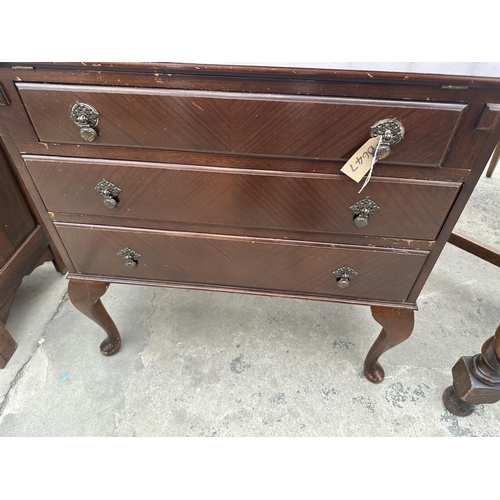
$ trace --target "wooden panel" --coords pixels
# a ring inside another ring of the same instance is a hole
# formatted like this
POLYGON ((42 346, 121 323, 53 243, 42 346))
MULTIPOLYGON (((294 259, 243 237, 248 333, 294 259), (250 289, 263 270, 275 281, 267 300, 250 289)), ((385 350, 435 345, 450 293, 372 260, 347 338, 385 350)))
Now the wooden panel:
POLYGON ((36 224, 18 184, 8 162, 0 146, 0 269, 11 257, 35 228, 36 224))
POLYGON ((7 97, 4 89, 1 83, 0 84, 0 105, 9 105, 10 103, 7 97))
POLYGON ((288 173, 126 162, 113 162, 50 158, 30 159, 25 161, 48 210, 58 220, 58 214, 83 214, 105 216, 108 224, 125 225, 119 218, 155 220, 234 227, 260 228, 293 231, 339 233, 413 239, 434 240, 460 188, 460 184, 410 181, 403 182, 396 179, 373 179, 362 193, 358 194, 360 186, 343 175, 293 174, 288 173), (354 223, 350 205, 368 196, 382 208, 369 218, 367 227, 359 228, 354 223), (104 206, 103 197, 93 189, 104 178, 123 189, 118 197, 119 203, 113 210, 104 206))
POLYGON ((290 94, 364 97, 424 101, 455 102, 499 102, 497 78, 462 77, 453 75, 424 75, 394 72, 318 70, 302 70, 271 67, 267 68, 232 66, 191 66, 183 64, 145 64, 132 68, 126 64, 114 64, 91 67, 85 63, 63 65, 36 63, 34 71, 13 71, 0 63, 0 77, 19 82, 36 82, 90 85, 123 86, 125 81, 129 87, 172 88, 178 89, 228 91, 290 94))
POLYGON ((34 268, 37 264, 49 259, 42 259, 48 247, 47 241, 40 226, 37 226, 24 242, 19 246, 9 260, 0 269, 0 305, 3 305, 13 291, 21 282, 24 276, 31 273, 34 268))
POLYGON ((500 115, 500 105, 496 104, 486 104, 482 114, 476 126, 475 130, 491 132, 494 128, 497 122, 500 115))
POLYGON ((203 234, 104 228, 92 226, 56 224, 58 231, 72 259, 78 273, 94 275, 156 280, 179 283, 203 284, 253 289, 284 291, 304 295, 350 297, 404 302, 429 252, 386 250, 273 240, 219 236, 209 236, 203 234), (348 288, 340 289, 332 272, 336 269, 347 264, 359 273, 348 288), (136 269, 125 268, 124 260, 116 254, 124 247, 129 247, 141 254, 136 269))
MULTIPOLYGON (((79 157, 77 158, 118 160, 163 163, 172 163, 184 165, 208 165, 216 167, 254 169, 259 170, 273 170, 295 172, 324 173, 331 174, 340 172, 345 162, 327 160, 248 156, 238 155, 171 151, 154 149, 137 149, 122 147, 115 147, 111 148, 104 146, 57 144, 23 142, 17 144, 24 157, 38 156, 79 157)), ((401 165, 378 162, 373 172, 373 177, 386 177, 410 179, 419 179, 456 182, 463 182, 469 174, 469 170, 457 167, 471 167, 471 165, 461 162, 453 167, 448 165, 449 152, 442 168, 429 170, 429 167, 401 165)))
POLYGON ((77 127, 69 118, 70 109, 78 101, 92 105, 100 114, 95 145, 124 146, 178 150, 312 158, 347 159, 369 138, 370 126, 380 119, 396 116, 403 124, 406 131, 405 139, 393 148, 393 154, 385 161, 392 162, 436 166, 441 164, 465 105, 300 96, 128 88, 30 84, 17 83, 18 89, 41 142, 84 144, 77 127))

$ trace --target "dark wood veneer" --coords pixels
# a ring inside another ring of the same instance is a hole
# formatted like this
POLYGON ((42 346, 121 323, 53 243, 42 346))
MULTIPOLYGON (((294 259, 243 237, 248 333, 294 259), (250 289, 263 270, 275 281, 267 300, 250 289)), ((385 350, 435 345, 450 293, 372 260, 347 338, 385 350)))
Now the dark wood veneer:
MULTIPOLYGON (((430 74, 419 72, 383 71, 347 70, 303 68, 299 68, 248 67, 221 65, 190 65, 170 63, 160 64, 137 64, 36 63, 22 64, 26 69, 11 70, 12 63, 0 63, 0 75, 6 75, 6 80, 14 78, 18 82, 113 85, 120 86, 140 87, 249 92, 357 97, 364 96, 372 98, 401 99, 448 102, 500 102, 498 91, 498 73, 487 72, 459 77, 456 73, 430 74)), ((429 73, 436 73, 435 67, 429 73)))
MULTIPOLYGON (((121 148, 93 145, 79 145, 55 144, 32 142, 22 142, 18 144, 20 151, 26 159, 42 156, 47 157, 75 157, 93 159, 107 159, 117 161, 138 161, 158 163, 168 163, 184 165, 209 165, 213 167, 235 168, 295 172, 302 172, 332 174, 339 174, 346 161, 336 161, 313 159, 274 158, 268 157, 262 158, 244 155, 229 155, 205 153, 168 151, 164 150, 148 149, 121 148)), ((410 165, 388 164, 383 160, 376 163, 373 173, 373 177, 390 177, 397 178, 457 182, 462 183, 468 176, 470 165, 458 161, 453 166, 444 164, 441 168, 434 168, 410 165), (469 168, 459 168, 460 166, 469 168)))
POLYGON ((275 230, 275 236, 282 237, 285 231, 346 234, 420 240, 434 240, 460 188, 460 184, 376 178, 358 195, 360 187, 344 175, 309 174, 145 163, 93 161, 42 157, 36 159, 26 158, 26 163, 49 212, 53 213, 53 220, 59 220, 58 214, 98 215, 105 217, 104 223, 123 225, 119 219, 123 217, 141 219, 223 226, 228 228, 241 227, 275 230), (370 217, 368 225, 362 228, 355 226, 350 206, 367 196, 382 207, 370 217), (113 210, 104 206, 102 197, 93 189, 103 178, 120 187, 119 203, 113 210))
POLYGON ((14 69, 0 63, 0 79, 10 105, 1 107, 0 130, 9 121, 7 146, 48 234, 57 245, 70 271, 72 302, 107 331, 104 352, 112 355, 119 346, 119 336, 99 300, 109 282, 132 283, 264 294, 370 305, 383 330, 365 360, 365 376, 376 384, 385 376, 377 358, 411 335, 416 300, 500 136, 500 75, 478 72, 465 76, 348 70, 164 64, 30 63, 31 69, 14 69), (344 161, 369 137, 369 126, 388 113, 401 119, 406 129, 405 139, 393 147, 391 155, 376 164, 373 178, 359 198, 370 195, 381 208, 364 228, 353 228, 351 213, 345 221, 341 215, 359 187, 339 174, 344 161), (77 126, 69 120, 69 109, 78 99, 93 105, 102 113, 95 143, 82 143, 77 126), (100 196, 93 191, 94 176, 109 178, 123 189, 116 212, 104 208, 100 196), (345 290, 337 287, 330 271, 341 265, 352 265, 359 273, 345 290), (117 253, 123 245, 142 253, 137 269, 126 269, 117 253))
POLYGON ((34 230, 37 225, 35 220, 28 207, 25 199, 17 181, 3 152, 0 143, 0 199, 1 203, 0 208, 0 269, 9 260, 19 247, 34 230))
POLYGON ((388 161, 406 164, 440 166, 464 108, 463 104, 421 103, 315 97, 183 91, 103 87, 56 86, 19 83, 17 87, 41 142, 85 144, 76 125, 69 120, 69 111, 76 102, 84 102, 94 107, 100 114, 95 145, 122 146, 208 152, 233 153, 287 157, 303 157, 347 160, 370 136, 370 126, 382 119, 396 116, 405 126, 405 138, 396 146, 388 161), (439 134, 433 132, 433 128, 439 128, 439 134))
POLYGON ((174 232, 133 230, 124 228, 107 228, 55 223, 66 248, 72 257, 77 272, 91 275, 160 280, 187 283, 217 285, 258 289, 262 288, 307 294, 348 297, 404 302, 428 254, 422 251, 398 251, 394 249, 380 249, 268 239, 249 238, 174 232), (352 267, 359 273, 347 288, 339 288, 332 272, 345 265, 352 267), (117 253, 126 246, 141 254, 136 268, 127 268, 117 253))

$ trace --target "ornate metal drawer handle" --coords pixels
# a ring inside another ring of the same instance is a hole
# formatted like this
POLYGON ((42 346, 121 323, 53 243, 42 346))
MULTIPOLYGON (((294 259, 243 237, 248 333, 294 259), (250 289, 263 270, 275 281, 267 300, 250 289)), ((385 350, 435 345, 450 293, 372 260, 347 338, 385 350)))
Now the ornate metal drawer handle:
POLYGON ((341 288, 347 288, 350 283, 350 279, 359 274, 355 270, 348 266, 344 266, 339 268, 331 273, 337 277, 337 286, 341 288))
POLYGON ((135 268, 139 265, 137 261, 141 256, 139 253, 133 250, 128 247, 126 247, 119 251, 117 255, 121 257, 125 260, 124 265, 125 267, 130 268, 135 268))
POLYGON ((111 209, 115 208, 118 204, 118 200, 116 198, 122 190, 119 187, 110 182, 104 179, 95 186, 94 190, 103 196, 103 202, 106 207, 111 209))
POLYGON ((368 224, 369 220, 369 216, 380 209, 380 207, 368 197, 365 197, 364 199, 357 202, 348 208, 355 213, 354 224, 359 227, 364 227, 368 224))
POLYGON ((72 107, 70 114, 70 119, 76 123, 80 128, 80 134, 83 139, 91 142, 95 140, 97 136, 97 132, 93 129, 97 126, 99 119, 99 113, 90 105, 78 102, 72 107))
POLYGON ((382 140, 377 151, 377 160, 381 160, 387 157, 391 151, 390 146, 400 142, 404 136, 405 130, 401 122, 400 122, 395 118, 389 118, 378 121, 370 127, 371 133, 371 137, 375 137, 382 136, 382 140))

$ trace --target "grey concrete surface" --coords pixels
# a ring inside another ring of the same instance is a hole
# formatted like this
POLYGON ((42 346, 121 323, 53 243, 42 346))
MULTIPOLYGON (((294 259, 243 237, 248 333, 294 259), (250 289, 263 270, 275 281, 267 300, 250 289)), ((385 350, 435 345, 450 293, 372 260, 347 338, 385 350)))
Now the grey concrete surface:
MULTIPOLYGON (((380 330, 372 318, 368 307, 222 293, 117 285, 112 285, 102 300, 123 335, 122 351, 109 359, 100 354, 98 347, 104 335, 97 326, 73 308, 66 295, 67 280, 55 272, 51 264, 45 264, 23 281, 6 325, 20 346, 5 369, 0 371, 0 436, 445 436, 500 436, 500 404, 480 406, 472 416, 458 419, 443 407, 440 395, 451 382, 451 368, 460 356, 476 354, 500 322, 499 283, 500 269, 447 244, 420 297, 414 332, 410 339, 381 357, 387 378, 381 385, 373 385, 362 376, 363 359, 380 330)), ((489 179, 482 178, 456 228, 500 249, 500 170, 489 179)))

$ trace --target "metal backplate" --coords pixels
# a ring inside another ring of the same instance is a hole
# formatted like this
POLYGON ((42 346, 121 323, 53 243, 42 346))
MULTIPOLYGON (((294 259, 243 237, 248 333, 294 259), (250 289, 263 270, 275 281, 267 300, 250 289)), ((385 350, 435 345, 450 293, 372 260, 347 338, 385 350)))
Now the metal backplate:
POLYGON ((347 288, 350 284, 350 279, 358 274, 355 270, 348 266, 344 266, 339 268, 332 272, 333 275, 337 277, 337 286, 341 288, 347 288))
POLYGON ((104 179, 98 183, 95 187, 95 191, 104 196, 108 196, 115 197, 121 192, 121 189, 117 186, 110 182, 105 179, 104 179))
POLYGON ((70 119, 75 122, 78 126, 83 127, 94 127, 98 124, 99 118, 99 113, 91 106, 87 104, 83 103, 77 102, 72 108, 70 112, 70 119))
POLYGON ((336 277, 340 278, 345 277, 350 278, 355 276, 358 274, 355 270, 348 266, 344 266, 340 268, 339 268, 332 272, 336 277))
POLYGON ((371 137, 383 137, 377 149, 376 157, 378 161, 387 157, 391 152, 391 146, 399 142, 404 136, 405 131, 403 125, 395 118, 389 118, 378 121, 370 127, 371 133, 371 137))
POLYGON ((121 257, 125 260, 124 265, 129 268, 133 268, 137 267, 138 263, 137 261, 141 256, 139 253, 133 250, 128 247, 126 247, 119 251, 117 255, 121 257))
POLYGON ((362 200, 360 200, 349 207, 349 209, 357 215, 362 214, 366 214, 370 215, 381 209, 377 204, 368 197, 366 197, 362 200))
POLYGON ((370 128, 371 132, 371 136, 374 137, 382 136, 382 143, 389 145, 393 145, 401 141, 404 136, 405 131, 403 125, 395 118, 389 118, 378 121, 370 128))

